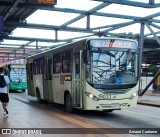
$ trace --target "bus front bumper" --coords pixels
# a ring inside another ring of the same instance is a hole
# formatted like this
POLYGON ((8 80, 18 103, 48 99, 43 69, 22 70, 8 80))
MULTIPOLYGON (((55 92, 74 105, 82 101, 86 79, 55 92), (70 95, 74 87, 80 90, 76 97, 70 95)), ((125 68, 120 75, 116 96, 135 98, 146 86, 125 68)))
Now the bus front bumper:
POLYGON ((9 90, 23 90, 27 89, 27 83, 10 83, 9 86, 9 90))
POLYGON ((137 98, 139 97, 136 97, 132 99, 121 99, 117 100, 119 99, 115 100, 103 100, 95 101, 89 98, 88 97, 85 101, 84 110, 102 110, 100 111, 107 110, 119 110, 125 108, 129 108, 138 106, 137 105, 137 98))

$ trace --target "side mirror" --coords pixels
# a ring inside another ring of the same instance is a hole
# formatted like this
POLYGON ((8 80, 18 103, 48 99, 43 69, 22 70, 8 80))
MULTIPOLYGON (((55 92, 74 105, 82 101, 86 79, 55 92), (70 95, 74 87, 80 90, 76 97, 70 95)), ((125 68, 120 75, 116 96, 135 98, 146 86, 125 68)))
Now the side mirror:
POLYGON ((88 64, 89 60, 89 51, 88 50, 84 50, 82 54, 83 63, 88 64))

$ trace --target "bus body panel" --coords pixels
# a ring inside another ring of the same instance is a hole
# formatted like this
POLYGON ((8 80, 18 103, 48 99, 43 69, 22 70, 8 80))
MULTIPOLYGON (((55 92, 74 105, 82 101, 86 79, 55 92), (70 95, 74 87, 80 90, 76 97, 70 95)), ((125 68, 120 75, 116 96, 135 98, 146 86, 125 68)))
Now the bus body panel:
POLYGON ((57 74, 55 74, 53 75, 52 86, 53 84, 52 88, 53 94, 53 98, 55 103, 60 103, 60 95, 61 91, 60 80, 60 76, 57 74))
POLYGON ((53 102, 54 101, 53 92, 52 84, 52 80, 48 80, 48 88, 49 92, 48 90, 49 94, 49 102, 53 102))
POLYGON ((26 90, 27 88, 27 83, 26 82, 16 83, 15 82, 11 82, 9 85, 9 90, 26 90))
POLYGON ((34 90, 33 91, 36 96, 36 91, 38 87, 40 93, 41 99, 44 99, 43 88, 43 84, 42 75, 33 75, 33 80, 34 84, 33 82, 34 88, 34 90))
POLYGON ((49 95, 48 84, 48 80, 44 79, 42 79, 42 81, 43 87, 42 85, 43 89, 43 99, 48 100, 49 100, 49 95))
POLYGON ((53 82, 52 80, 53 84, 53 89, 52 87, 53 91, 53 95, 54 101, 55 103, 64 104, 64 95, 65 91, 68 91, 71 95, 71 81, 65 81, 65 77, 64 73, 63 75, 59 74, 61 75, 57 74, 54 74, 53 77, 53 82))

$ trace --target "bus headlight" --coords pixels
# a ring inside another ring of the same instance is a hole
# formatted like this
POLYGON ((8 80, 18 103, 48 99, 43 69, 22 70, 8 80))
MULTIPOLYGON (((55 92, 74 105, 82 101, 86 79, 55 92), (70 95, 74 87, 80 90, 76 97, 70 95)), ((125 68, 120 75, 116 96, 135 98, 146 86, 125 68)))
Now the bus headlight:
POLYGON ((136 97, 138 95, 135 93, 133 93, 133 96, 136 97))
POLYGON ((88 92, 84 92, 86 93, 84 94, 90 98, 95 101, 99 101, 99 99, 95 96, 92 94, 88 92))
POLYGON ((137 96, 137 93, 133 93, 129 98, 130 99, 132 99, 137 96))

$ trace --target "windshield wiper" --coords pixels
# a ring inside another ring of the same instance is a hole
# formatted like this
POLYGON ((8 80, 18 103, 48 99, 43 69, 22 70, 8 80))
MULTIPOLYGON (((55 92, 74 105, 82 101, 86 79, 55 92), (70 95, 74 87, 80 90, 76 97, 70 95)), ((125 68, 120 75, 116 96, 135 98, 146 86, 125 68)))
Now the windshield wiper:
POLYGON ((98 48, 98 49, 101 53, 106 54, 110 56, 114 57, 116 56, 108 51, 101 49, 103 48, 98 48))

